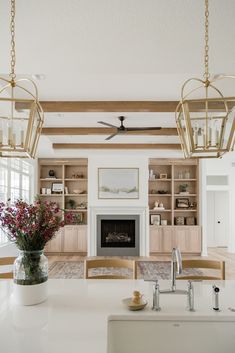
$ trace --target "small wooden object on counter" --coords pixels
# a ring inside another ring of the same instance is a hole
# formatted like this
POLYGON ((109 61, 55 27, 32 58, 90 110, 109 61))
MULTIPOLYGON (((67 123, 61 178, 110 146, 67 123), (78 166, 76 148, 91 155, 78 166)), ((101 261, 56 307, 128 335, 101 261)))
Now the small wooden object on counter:
POLYGON ((141 304, 142 298, 142 294, 138 291, 134 291, 133 293, 132 300, 133 304, 137 304, 137 305, 141 304))

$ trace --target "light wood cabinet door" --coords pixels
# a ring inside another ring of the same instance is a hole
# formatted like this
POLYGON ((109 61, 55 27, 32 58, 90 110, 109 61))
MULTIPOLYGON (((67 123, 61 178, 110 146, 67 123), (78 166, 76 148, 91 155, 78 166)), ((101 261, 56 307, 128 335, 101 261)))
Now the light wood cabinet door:
POLYGON ((52 240, 48 242, 45 248, 45 252, 61 252, 62 250, 62 245, 63 229, 60 229, 56 234, 54 238, 52 238, 52 240))
POLYGON ((174 247, 173 240, 173 231, 172 227, 163 227, 162 230, 163 231, 162 238, 162 252, 172 252, 172 248, 174 247))
POLYGON ((63 251, 66 252, 77 252, 78 246, 78 230, 77 226, 65 226, 64 231, 63 251))
POLYGON ((190 227, 189 232, 189 252, 195 253, 193 252, 200 253, 201 253, 201 227, 199 226, 197 227, 190 227))
POLYGON ((64 230, 63 251, 64 252, 72 252, 72 253, 76 252, 80 252, 84 253, 87 252, 87 226, 85 225, 75 225, 73 226, 66 226, 64 230))
POLYGON ((173 236, 172 227, 156 226, 150 226, 150 253, 158 252, 159 253, 169 253, 171 252, 174 245, 173 244, 173 236))
POLYGON ((174 227, 174 236, 173 243, 174 247, 178 247, 181 252, 189 252, 189 227, 182 226, 174 227))
POLYGON ((175 236, 174 242, 174 246, 179 248, 181 252, 190 253, 200 253, 201 251, 201 229, 198 225, 198 227, 194 226, 190 227, 184 226, 181 227, 179 226, 177 227, 173 227, 175 228, 174 232, 175 236))
POLYGON ((85 225, 79 225, 78 228, 78 234, 77 232, 78 238, 78 244, 77 251, 80 252, 87 252, 87 226, 85 225))
POLYGON ((150 226, 150 253, 162 252, 162 229, 157 226, 150 226))
POLYGON ((179 248, 182 253, 196 253, 201 254, 201 226, 172 226, 174 227, 168 226, 164 227, 154 226, 150 226, 150 253, 171 253, 173 248, 175 247, 179 248))

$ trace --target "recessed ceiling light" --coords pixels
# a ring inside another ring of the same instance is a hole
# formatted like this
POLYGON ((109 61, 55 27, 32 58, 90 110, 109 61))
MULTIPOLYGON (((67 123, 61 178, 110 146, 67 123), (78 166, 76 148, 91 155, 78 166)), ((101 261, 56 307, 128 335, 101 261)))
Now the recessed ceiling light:
POLYGON ((32 78, 35 80, 45 80, 46 76, 43 74, 32 74, 32 78))

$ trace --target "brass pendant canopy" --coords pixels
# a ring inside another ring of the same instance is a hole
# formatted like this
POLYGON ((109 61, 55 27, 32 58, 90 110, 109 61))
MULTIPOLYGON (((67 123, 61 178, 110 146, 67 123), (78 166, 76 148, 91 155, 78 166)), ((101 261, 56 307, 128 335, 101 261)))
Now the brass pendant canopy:
POLYGON ((35 83, 31 80, 26 78, 20 79, 16 79, 15 70, 15 17, 15 0, 11 0, 11 71, 9 79, 0 77, 0 157, 33 158, 35 157, 38 143, 44 119, 44 114, 38 99, 38 92, 35 83), (22 102, 27 103, 28 109, 18 113, 15 109, 15 102, 22 102))
POLYGON ((220 157, 225 153, 233 150, 235 141, 235 97, 224 97, 220 90, 215 85, 216 81, 228 79, 235 79, 235 76, 220 76, 212 80, 209 79, 209 57, 208 53, 209 49, 208 40, 209 40, 208 31, 209 22, 208 21, 209 14, 208 5, 208 0, 205 0, 205 68, 204 79, 194 78, 190 78, 183 84, 181 92, 181 100, 176 109, 176 122, 182 148, 185 158, 216 158, 220 157), (195 111, 195 103, 200 103, 204 108, 199 111, 195 111), (230 111, 228 108, 228 102, 234 102, 234 108, 230 111))

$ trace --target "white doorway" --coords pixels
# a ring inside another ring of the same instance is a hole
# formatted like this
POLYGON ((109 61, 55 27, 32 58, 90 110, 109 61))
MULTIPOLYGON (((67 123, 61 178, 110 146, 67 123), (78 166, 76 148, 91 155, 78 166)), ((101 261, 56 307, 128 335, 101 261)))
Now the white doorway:
POLYGON ((207 191, 207 235, 208 247, 228 247, 229 223, 229 198, 228 191, 207 191))

